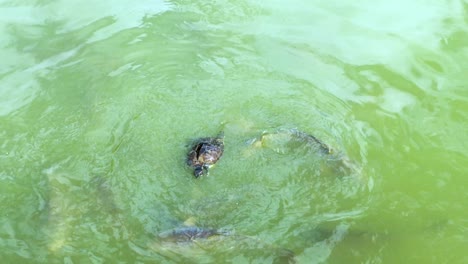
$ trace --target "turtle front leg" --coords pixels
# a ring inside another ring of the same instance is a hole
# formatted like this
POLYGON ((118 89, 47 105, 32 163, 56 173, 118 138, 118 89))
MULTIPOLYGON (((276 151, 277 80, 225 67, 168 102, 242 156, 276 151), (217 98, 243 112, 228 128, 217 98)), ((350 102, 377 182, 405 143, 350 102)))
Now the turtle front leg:
POLYGON ((209 170, 210 166, 206 164, 204 164, 203 167, 203 171, 205 175, 208 175, 209 170))

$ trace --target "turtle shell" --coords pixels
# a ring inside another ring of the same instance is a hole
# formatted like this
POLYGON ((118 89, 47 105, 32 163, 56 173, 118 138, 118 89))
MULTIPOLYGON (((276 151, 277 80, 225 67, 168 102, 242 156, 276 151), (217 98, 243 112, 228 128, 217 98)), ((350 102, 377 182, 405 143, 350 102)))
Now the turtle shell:
POLYGON ((219 160, 223 153, 224 149, 224 138, 222 133, 216 137, 208 138, 201 138, 195 141, 190 150, 187 156, 187 164, 194 169, 194 176, 197 178, 206 173, 207 173, 208 168, 215 164, 219 160))

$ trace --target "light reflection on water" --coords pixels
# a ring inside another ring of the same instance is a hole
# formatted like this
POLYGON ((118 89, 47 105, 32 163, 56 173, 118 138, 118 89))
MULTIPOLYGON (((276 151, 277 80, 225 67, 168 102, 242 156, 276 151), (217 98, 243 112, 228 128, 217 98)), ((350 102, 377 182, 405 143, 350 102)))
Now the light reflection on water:
POLYGON ((76 1, 40 2, 29 6, 7 2, 0 4, 0 47, 0 134, 4 151, 0 154, 1 212, 0 244, 2 259, 8 262, 137 262, 217 262, 228 259, 238 262, 258 262, 290 261, 283 255, 291 249, 298 263, 324 262, 399 262, 403 259, 424 263, 445 260, 448 252, 463 262, 464 252, 451 252, 462 244, 465 233, 462 201, 465 197, 463 173, 466 169, 466 97, 464 93, 466 54, 464 35, 466 30, 466 9, 460 1, 433 2, 344 4, 338 1, 316 4, 296 0, 287 4, 278 1, 260 2, 248 1, 207 3, 142 1, 138 3, 103 2, 88 4, 76 1), (194 138, 216 135, 222 129, 225 133, 226 152, 207 177, 195 181, 184 163, 188 145, 194 138), (262 136, 295 129, 315 136, 346 157, 343 164, 351 164, 356 177, 335 177, 342 172, 319 155, 278 137, 256 144, 262 136), (211 244, 203 240, 187 245, 160 245, 155 234, 186 225, 189 220, 198 226, 209 228, 227 228, 237 234, 211 244), (445 242, 432 242, 435 236, 445 242), (434 255, 425 254, 431 248, 434 255))

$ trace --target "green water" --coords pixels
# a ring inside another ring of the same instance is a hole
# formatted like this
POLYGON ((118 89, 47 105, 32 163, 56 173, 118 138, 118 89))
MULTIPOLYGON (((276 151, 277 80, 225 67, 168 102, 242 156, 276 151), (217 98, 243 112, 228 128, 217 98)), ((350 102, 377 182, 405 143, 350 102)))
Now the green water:
POLYGON ((467 263, 468 227, 468 144, 468 3, 464 1, 248 1, 100 1, 0 0, 0 253, 1 263, 273 263, 292 261, 299 263, 467 263), (322 171, 321 154, 252 144, 262 133, 294 129, 314 135, 352 162, 357 170, 349 176, 332 169, 322 171), (225 134, 225 153, 207 177, 195 180, 184 162, 191 139, 215 135, 223 129, 225 134), (211 242, 160 245, 156 234, 182 225, 188 218, 199 227, 228 229, 237 235, 211 242), (280 258, 285 249, 294 253, 294 259, 280 258))

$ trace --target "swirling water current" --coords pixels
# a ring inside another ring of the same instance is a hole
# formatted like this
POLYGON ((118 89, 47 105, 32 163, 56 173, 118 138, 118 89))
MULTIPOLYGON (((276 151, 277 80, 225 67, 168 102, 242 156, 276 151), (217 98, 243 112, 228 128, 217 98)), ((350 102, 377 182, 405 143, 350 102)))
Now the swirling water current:
POLYGON ((0 0, 0 257, 3 263, 456 263, 467 263, 468 225, 468 136, 468 4, 465 0, 387 1, 258 1, 252 0, 228 1, 152 1, 0 0), (195 180, 184 158, 193 139, 215 135, 224 130, 225 152, 207 176, 195 180), (229 235, 210 244, 202 240, 191 243, 159 243, 157 234, 188 225, 188 221, 200 228, 229 229, 229 235), (321 140, 352 168, 348 172, 336 168, 322 153, 291 144, 289 131, 299 131, 321 140), (290 251, 292 257, 280 257, 290 251))

